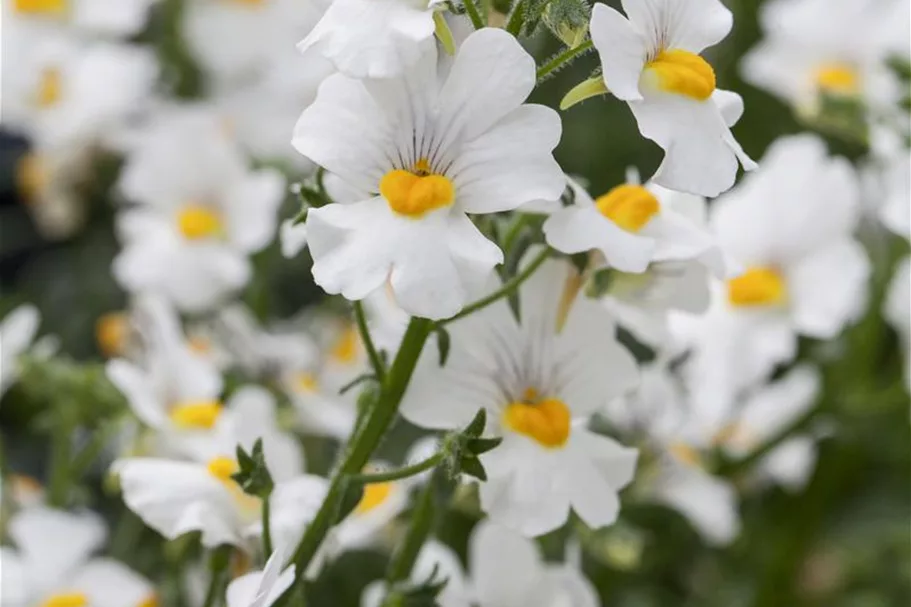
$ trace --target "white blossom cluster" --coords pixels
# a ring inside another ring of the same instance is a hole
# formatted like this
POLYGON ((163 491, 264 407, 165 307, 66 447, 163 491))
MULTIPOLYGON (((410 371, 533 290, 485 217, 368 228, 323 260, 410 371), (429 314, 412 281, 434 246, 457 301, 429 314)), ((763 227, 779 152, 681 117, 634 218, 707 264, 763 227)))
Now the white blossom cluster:
MULTIPOLYGON (((577 89, 594 106, 610 96, 627 103, 640 133, 664 151, 659 167, 647 177, 633 169, 608 191, 592 191, 554 159, 562 134, 561 112, 528 100, 548 69, 478 0, 3 0, 3 123, 31 143, 16 173, 38 221, 53 238, 79 229, 82 205, 73 199, 76 185, 105 153, 123 158, 112 191, 120 247, 110 271, 131 300, 127 310, 98 320, 99 347, 108 358, 104 374, 128 406, 103 445, 107 484, 145 525, 174 545, 190 536, 212 555, 230 546, 232 579, 201 561, 179 572, 190 606, 261 607, 287 605, 346 551, 371 547, 392 553, 393 565, 439 483, 448 485, 447 501, 478 520, 468 539, 467 564, 444 542, 424 536, 399 574, 366 587, 363 606, 398 605, 389 597, 445 578, 434 602, 444 607, 596 607, 601 602, 570 548, 564 563, 545 560, 533 538, 561 529, 595 531, 614 525, 627 503, 661 503, 680 512, 709 545, 728 545, 739 535, 741 495, 772 483, 799 491, 814 472, 818 439, 835 430, 812 416, 824 379, 804 343, 840 347, 839 336, 866 313, 875 265, 867 240, 911 235, 911 169, 899 83, 886 62, 906 44, 907 2, 852 0, 773 0, 762 8, 764 37, 740 65, 744 78, 780 98, 808 120, 827 116, 832 102, 860 106, 871 150, 856 164, 830 152, 820 135, 780 136, 755 163, 730 130, 751 115, 738 94, 718 88, 711 49, 732 32, 732 14, 721 0, 622 0, 622 10, 593 3, 586 40, 564 50, 570 58, 594 49, 599 69, 577 89), (257 259, 272 245, 292 259, 309 252, 313 281, 355 314, 314 306, 287 320, 261 319, 242 300, 257 278, 257 259), (145 41, 164 12, 180 8, 177 36, 199 70, 201 93, 188 100, 175 93, 173 64, 158 59, 145 41), (421 430, 422 439, 376 450, 397 416, 421 430), (336 465, 319 471, 301 436, 339 446, 336 465), (307 198, 299 215, 288 217, 287 202, 307 198)), ((21 478, 4 481, 4 497, 13 503, 2 550, 2 607, 155 607, 163 604, 157 585, 104 553, 109 530, 100 515, 51 500, 48 489, 21 478)), ((25 304, 0 323, 0 397, 17 380, 19 357, 52 358, 35 309, 25 304)), ((895 271, 881 311, 910 348, 911 262, 906 257, 895 271)))

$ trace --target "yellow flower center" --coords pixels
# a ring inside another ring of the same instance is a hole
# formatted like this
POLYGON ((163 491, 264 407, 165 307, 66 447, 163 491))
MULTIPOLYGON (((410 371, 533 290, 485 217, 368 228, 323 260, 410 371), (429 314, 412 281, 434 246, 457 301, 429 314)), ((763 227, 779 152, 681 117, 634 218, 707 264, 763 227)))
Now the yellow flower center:
POLYGON ((46 599, 41 605, 41 607, 86 607, 89 603, 88 598, 84 593, 78 592, 66 592, 55 594, 46 599))
POLYGON ((670 445, 668 449, 673 457, 682 463, 691 466, 703 467, 703 460, 701 455, 694 447, 682 442, 677 442, 670 445))
POLYGON ((180 428, 189 429, 211 429, 215 424, 222 413, 223 407, 221 403, 213 400, 214 401, 198 401, 182 402, 173 407, 170 412, 170 417, 173 423, 180 428))
POLYGON ((192 203, 185 206, 178 214, 178 224, 180 232, 188 239, 195 240, 217 236, 223 232, 223 224, 219 214, 207 206, 192 203))
POLYGON ((356 361, 359 351, 359 335, 357 329, 352 326, 348 326, 343 332, 330 351, 330 357, 335 361, 344 364, 351 364, 356 361))
POLYGON ((46 15, 60 15, 66 12, 68 5, 68 0, 14 0, 13 5, 13 10, 21 14, 46 15))
POLYGON ((209 354, 212 350, 212 342, 206 337, 197 335, 189 338, 187 343, 190 349, 194 352, 201 355, 209 354))
POLYGON ((563 446, 569 437, 571 429, 571 419, 569 409, 561 400, 550 398, 537 400, 537 391, 529 388, 523 396, 523 400, 511 403, 504 410, 502 420, 504 425, 513 431, 531 438, 546 448, 558 448, 563 446))
POLYGON ((355 509, 356 514, 364 514, 371 511, 381 505, 388 499, 392 492, 393 486, 393 482, 380 482, 378 483, 372 483, 365 486, 363 494, 355 509))
POLYGON ((849 96, 856 95, 860 89, 860 80, 858 72, 851 66, 843 63, 834 62, 834 63, 823 64, 816 69, 814 80, 819 91, 828 94, 849 96))
POLYGON ((727 285, 728 291, 728 300, 730 304, 737 307, 766 306, 781 304, 786 300, 787 294, 786 284, 780 272, 773 268, 757 266, 748 269, 741 275, 728 281, 727 285))
POLYGON ((159 602, 157 594, 153 593, 141 601, 136 607, 159 607, 159 602))
POLYGON ((750 448, 756 444, 756 437, 753 432, 742 424, 737 422, 733 422, 726 425, 716 433, 712 440, 714 445, 718 446, 750 448))
POLYGON ((422 158, 415 165, 415 172, 399 169, 390 171, 384 175, 379 184, 380 193, 387 202, 392 210, 401 215, 413 218, 419 218, 428 212, 451 205, 454 201, 455 195, 453 183, 443 175, 429 174, 429 163, 422 158))
POLYGON ((28 153, 21 157, 16 165, 15 178, 17 187, 26 202, 31 202, 38 198, 42 190, 44 190, 49 180, 49 173, 46 163, 41 156, 33 153, 28 153))
POLYGON ((232 475, 239 471, 239 465, 234 459, 224 456, 218 456, 208 461, 207 465, 207 469, 210 474, 220 480, 227 483, 234 483, 232 475))
POLYGON ((599 212, 624 230, 635 233, 640 231, 660 210, 660 206, 656 197, 641 185, 624 184, 614 188, 607 193, 597 198, 595 204, 599 212))
POLYGON ((711 65, 698 55, 684 50, 675 49, 661 51, 655 58, 646 65, 645 70, 659 89, 699 100, 707 100, 715 90, 716 84, 715 74, 711 65))
POLYGON ((38 107, 46 109, 55 105, 61 100, 63 84, 62 81, 62 75, 59 69, 53 67, 49 67, 44 69, 41 73, 36 93, 35 102, 38 107))
POLYGON ((102 315, 97 321, 95 328, 96 340, 100 350, 106 357, 113 357, 123 353, 129 331, 129 324, 127 315, 121 312, 115 312, 102 315))
POLYGON ((297 390, 301 392, 310 393, 315 392, 318 388, 318 382, 314 374, 309 372, 300 372, 294 375, 294 385, 297 390))

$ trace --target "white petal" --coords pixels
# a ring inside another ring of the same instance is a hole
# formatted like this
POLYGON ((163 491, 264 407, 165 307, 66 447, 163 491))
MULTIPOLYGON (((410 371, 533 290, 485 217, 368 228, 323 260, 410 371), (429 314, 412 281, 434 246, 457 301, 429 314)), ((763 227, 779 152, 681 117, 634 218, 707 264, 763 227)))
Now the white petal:
POLYGON ((793 491, 798 491, 805 487, 815 467, 817 456, 816 439, 810 436, 802 435, 793 437, 783 442, 760 461, 758 465, 762 470, 762 472, 787 489, 793 491))
POLYGON ((167 422, 167 417, 164 403, 160 402, 156 396, 156 388, 149 377, 139 368, 131 362, 120 359, 108 361, 106 368, 106 374, 108 378, 125 396, 128 404, 136 416, 145 424, 153 428, 163 428, 167 422))
POLYGON ((633 27, 629 21, 613 8, 600 3, 594 5, 592 12, 591 34, 594 45, 600 55, 605 83, 611 93, 620 99, 629 101, 642 99, 639 89, 639 81, 646 59, 647 52, 646 41, 633 27))
POLYGON ((602 215, 593 207, 582 207, 575 205, 556 210, 546 221, 543 228, 548 244, 562 252, 573 254, 597 249, 603 253, 609 265, 621 271, 639 273, 646 269, 654 253, 655 243, 653 239, 643 237, 624 230, 602 215))
POLYGON ((227 195, 224 204, 227 210, 227 223, 228 237, 232 244, 246 252, 255 252, 262 249, 271 242, 275 234, 278 207, 284 201, 285 185, 284 177, 277 171, 265 169, 249 174, 235 184, 227 195))
POLYGON ((727 545, 739 534, 740 524, 736 494, 732 486, 723 480, 715 478, 700 469, 675 467, 673 471, 668 471, 656 482, 660 483, 656 488, 658 499, 681 512, 708 541, 717 545, 727 545))
POLYGON ((69 590, 85 593, 93 607, 138 607, 155 595, 154 588, 148 580, 119 562, 109 558, 98 558, 89 562, 79 569, 67 584, 69 590))
MULTIPOLYGON (((657 34, 666 49, 683 49, 697 54, 722 40, 730 32, 733 21, 731 12, 718 0, 623 0, 622 6, 632 22, 641 32, 652 35, 657 34)), ((653 45, 658 41, 653 36, 650 40, 653 45)))
POLYGON ((477 600, 483 605, 517 605, 516 599, 523 597, 523 591, 542 569, 541 556, 533 542, 506 528, 488 521, 481 521, 473 530, 469 543, 469 559, 472 580, 477 600))
POLYGON ((280 227, 280 238, 282 254, 285 258, 294 258, 307 246, 307 227, 305 223, 295 223, 293 218, 284 221, 280 227))

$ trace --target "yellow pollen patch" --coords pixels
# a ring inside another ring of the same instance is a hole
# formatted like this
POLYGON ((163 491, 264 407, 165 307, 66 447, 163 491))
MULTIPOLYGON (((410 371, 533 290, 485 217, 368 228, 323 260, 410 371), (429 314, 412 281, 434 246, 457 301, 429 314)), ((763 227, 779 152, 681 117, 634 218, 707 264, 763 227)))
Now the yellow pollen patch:
POLYGON ((223 409, 222 403, 216 401, 199 401, 195 402, 185 402, 179 403, 170 410, 170 417, 173 423, 181 428, 188 429, 211 429, 217 421, 223 409))
POLYGON ((359 350, 359 336, 357 331, 353 326, 349 326, 344 331, 331 350, 330 357, 337 362, 345 364, 351 364, 356 361, 359 350))
POLYGON ((545 399, 535 403, 523 402, 515 402, 508 405, 503 413, 503 422, 505 426, 518 433, 530 437, 546 448, 555 448, 562 447, 570 435, 570 413, 568 407, 561 401, 557 399, 545 399))
POLYGON ((624 184, 614 188, 607 193, 597 198, 595 204, 600 213, 625 230, 631 232, 639 232, 660 210, 660 206, 656 197, 641 185, 624 184))
POLYGON ((179 229, 183 236, 191 240, 196 240, 219 235, 223 232, 223 228, 221 217, 213 210, 205 206, 197 204, 188 204, 178 213, 178 223, 179 229))
POLYGON ((860 80, 858 72, 851 66, 843 63, 830 63, 822 65, 816 69, 814 79, 816 85, 821 92, 832 94, 849 96, 858 94, 860 90, 860 80))
POLYGON ((36 105, 41 108, 48 108, 55 105, 61 100, 63 84, 60 69, 49 67, 44 69, 41 73, 36 93, 35 100, 36 105))
POLYGON ((88 598, 84 593, 78 592, 68 592, 64 593, 58 593, 51 596, 42 603, 40 607, 87 607, 89 603, 88 598))
POLYGON ((296 389, 301 392, 311 393, 316 391, 318 387, 318 383, 316 378, 311 372, 301 372, 294 375, 294 384, 296 389))
POLYGON ((728 293, 728 300, 731 305, 739 307, 766 306, 781 304, 786 300, 786 285, 782 276, 776 269, 769 267, 751 267, 739 276, 728 281, 727 285, 728 293))
POLYGON ((32 202, 36 200, 49 181, 49 176, 46 163, 41 156, 33 153, 28 153, 20 158, 17 164, 15 172, 15 179, 18 190, 22 195, 26 202, 32 202))
POLYGON ((224 482, 233 482, 231 476, 239 471, 239 467, 237 463, 234 459, 224 456, 219 456, 210 460, 207 464, 207 471, 213 476, 224 482))
POLYGON ((669 445, 669 451, 673 457, 682 463, 692 466, 702 466, 703 462, 700 453, 693 447, 685 443, 679 442, 669 445))
POLYGON ((212 343, 208 338, 197 335, 189 338, 188 343, 189 348, 194 352, 198 354, 203 355, 210 353, 212 350, 212 343))
POLYGON ((684 50, 675 49, 661 51, 655 58, 646 65, 646 71, 655 78, 657 86, 664 91, 689 97, 699 100, 707 100, 715 90, 716 84, 715 74, 711 65, 698 55, 684 50))
POLYGON ((68 5, 68 0, 14 0, 13 5, 13 10, 21 14, 44 15, 60 15, 66 12, 68 5))
POLYGON ((398 169, 388 172, 381 180, 379 186, 380 193, 385 199, 392 210, 399 214, 414 218, 419 218, 428 212, 451 205, 455 197, 454 188, 450 180, 444 176, 432 174, 420 176, 405 170, 398 169))
POLYGON ((157 594, 151 594, 140 602, 136 607, 159 607, 159 602, 157 594))
POLYGON ((381 482, 379 483, 372 483, 365 486, 363 494, 355 509, 356 514, 364 514, 371 511, 381 505, 388 499, 392 492, 393 486, 393 482, 381 482))
POLYGON ((118 312, 113 312, 101 316, 96 322, 95 331, 96 337, 96 341, 102 353, 107 357, 113 357, 122 353, 124 350, 129 332, 129 324, 126 313, 118 312))

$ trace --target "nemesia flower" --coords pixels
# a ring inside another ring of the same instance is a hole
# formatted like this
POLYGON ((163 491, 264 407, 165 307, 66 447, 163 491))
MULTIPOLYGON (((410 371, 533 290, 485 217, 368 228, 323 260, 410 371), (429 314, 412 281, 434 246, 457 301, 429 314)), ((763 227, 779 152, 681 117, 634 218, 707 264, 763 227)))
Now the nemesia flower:
MULTIPOLYGON (((424 543, 416 558, 411 572, 410 581, 416 584, 425 583, 435 572, 437 581, 446 580, 446 584, 436 599, 438 607, 470 607, 471 603, 467 582, 457 555, 449 547, 434 539, 431 539, 424 543)), ((387 588, 383 581, 374 581, 364 589, 361 598, 361 607, 381 607, 387 588)))
POLYGON ((482 607, 517 606, 530 607, 553 607, 559 605, 578 607, 595 607, 600 604, 595 589, 580 571, 571 565, 545 562, 536 544, 508 529, 486 520, 476 526, 469 541, 468 554, 472 602, 482 607))
POLYGON ((502 261, 502 252, 473 225, 466 213, 481 214, 510 210, 532 200, 557 198, 564 187, 563 174, 551 154, 560 136, 559 116, 550 108, 522 103, 535 85, 535 62, 507 32, 486 28, 471 34, 462 44, 447 74, 438 73, 435 49, 431 46, 416 64, 399 77, 386 81, 357 81, 340 74, 330 77, 322 86, 315 102, 305 110, 295 129, 294 145, 300 152, 356 189, 374 196, 349 204, 335 203, 309 211, 306 224, 315 280, 325 291, 358 301, 388 283, 398 304, 410 314, 435 319, 451 316, 481 290, 492 268, 502 261))
POLYGON ((440 0, 384 0, 377 2, 370 0, 333 0, 320 20, 297 48, 303 53, 317 53, 331 61, 339 71, 355 78, 385 78, 396 77, 420 61, 421 56, 432 42, 435 28, 433 12, 444 9, 440 0))
POLYGON ((9 39, 5 27, 4 50, 20 58, 15 62, 5 62, 3 68, 4 92, 2 103, 4 122, 12 128, 45 145, 58 145, 76 144, 89 146, 112 139, 125 125, 126 121, 140 110, 150 97, 157 75, 157 64, 151 51, 134 46, 105 42, 90 43, 64 36, 49 36, 10 29, 9 39), (110 82, 117 82, 119 86, 111 87, 110 82))
POLYGON ((118 282, 131 292, 155 291, 167 297, 182 310, 196 312, 210 308, 246 284, 251 272, 248 256, 270 244, 276 229, 278 208, 284 197, 284 181, 279 173, 269 169, 251 170, 237 148, 216 130, 210 117, 192 112, 172 114, 155 124, 131 153, 120 179, 119 188, 126 199, 136 205, 118 216, 118 228, 125 247, 115 260, 113 270, 118 282))
POLYGON ((812 135, 781 138, 766 152, 763 168, 713 205, 711 222, 722 249, 744 267, 743 273, 713 288, 713 303, 707 315, 697 318, 674 315, 673 331, 682 344, 692 346, 693 352, 685 366, 691 385, 705 393, 695 399, 718 400, 723 409, 726 400, 736 398, 739 391, 766 376, 776 365, 795 356, 798 335, 829 340, 863 312, 869 263, 862 246, 851 236, 859 216, 859 193, 856 175, 845 159, 828 157, 824 143, 812 135))
POLYGON ((266 563, 264 570, 251 572, 236 578, 228 585, 226 596, 227 607, 270 607, 291 585, 294 581, 295 565, 290 565, 282 571, 283 559, 284 555, 282 550, 276 550, 266 563))
POLYGON ((885 63, 891 55, 907 55, 908 4, 899 0, 874 1, 864 0, 774 0, 761 5, 760 19, 765 38, 743 59, 741 72, 748 82, 768 90, 789 103, 801 113, 813 115, 820 110, 824 97, 855 99, 881 107, 891 107, 902 95, 902 88, 885 63))
POLYGON ((33 506, 17 513, 9 520, 8 533, 16 548, 4 546, 0 549, 2 569, 3 604, 18 607, 50 607, 78 605, 89 605, 101 607, 152 607, 158 603, 151 583, 119 562, 108 558, 94 558, 90 556, 105 542, 106 530, 100 517, 90 512, 71 513, 42 506, 33 506))
POLYGON ((588 418, 611 400, 635 386, 637 379, 636 361, 614 340, 615 323, 595 301, 573 296, 579 278, 568 263, 552 261, 543 264, 520 290, 521 323, 517 322, 503 300, 450 325, 451 348, 447 364, 441 368, 435 347, 426 348, 400 408, 403 416, 420 427, 451 430, 468 424, 480 408, 486 408, 490 434, 504 439, 498 447, 480 456, 489 480, 480 484, 481 506, 492 520, 530 535, 540 535, 564 524, 571 508, 592 528, 612 524, 619 511, 618 491, 632 479, 638 453, 585 428, 588 418))
POLYGON ((911 239, 911 205, 907 204, 911 196, 911 154, 906 150, 889 160, 882 176, 883 189, 880 193, 885 196, 885 200, 880 201, 879 212, 880 219, 885 226, 894 233, 907 239, 911 239))
POLYGON ((5 33, 21 29, 34 29, 45 35, 54 34, 59 30, 64 30, 86 34, 126 37, 139 33, 145 25, 150 7, 160 0, 3 0, 3 15, 5 33))
POLYGON ((322 14, 330 0, 246 0, 236 1, 214 0, 190 0, 186 5, 181 25, 183 35, 193 55, 214 78, 217 86, 236 85, 267 71, 276 63, 292 57, 294 44, 310 31, 322 14))
POLYGON ((34 340, 40 321, 38 309, 29 304, 23 304, 7 314, 0 323, 0 399, 17 377, 18 373, 18 365, 17 358, 29 348, 34 340))
POLYGON ((656 185, 631 182, 617 186, 593 200, 584 189, 575 188, 574 204, 558 209, 548 218, 543 227, 548 244, 562 252, 573 254, 595 250, 601 253, 609 266, 624 272, 642 273, 652 261, 661 262, 700 259, 720 277, 724 272, 724 264, 714 239, 709 232, 688 217, 691 207, 704 208, 704 200, 694 196, 670 191, 656 185))
POLYGON ((748 171, 757 166, 744 152, 729 130, 742 114, 742 100, 735 93, 717 89, 714 70, 699 54, 706 48, 720 42, 732 28, 731 12, 719 0, 624 0, 622 4, 626 17, 605 4, 594 4, 590 29, 593 42, 600 55, 606 88, 619 99, 627 101, 638 123, 640 132, 665 150, 665 157, 652 179, 655 183, 673 189, 706 196, 715 196, 733 186, 739 163, 748 171))

